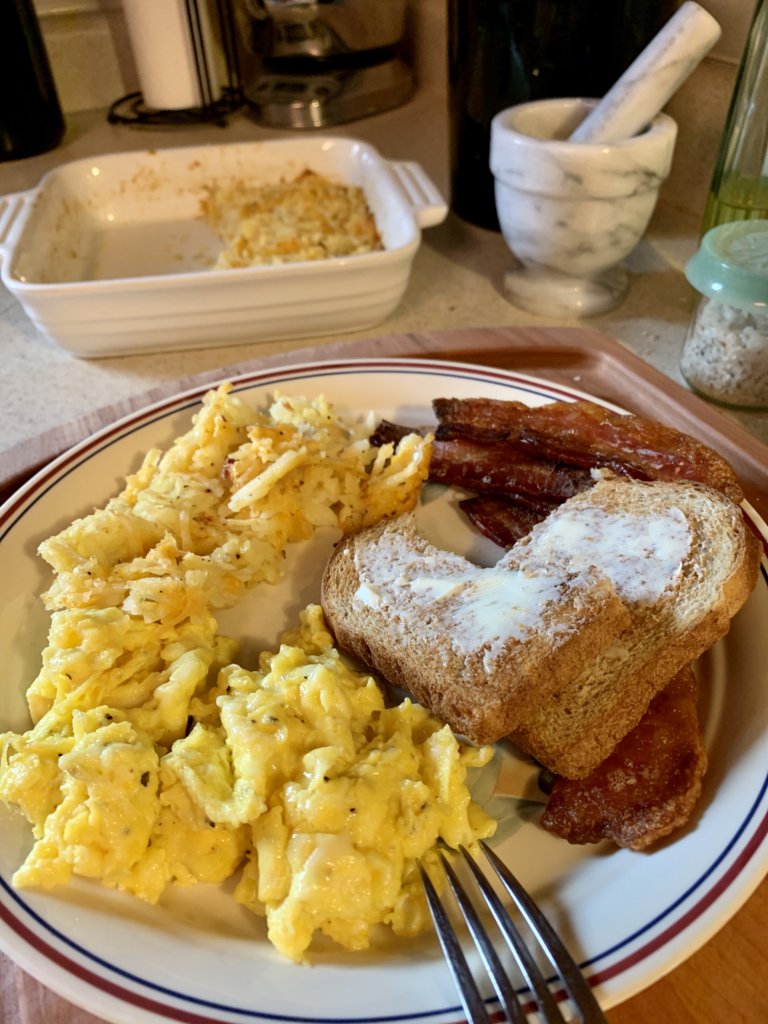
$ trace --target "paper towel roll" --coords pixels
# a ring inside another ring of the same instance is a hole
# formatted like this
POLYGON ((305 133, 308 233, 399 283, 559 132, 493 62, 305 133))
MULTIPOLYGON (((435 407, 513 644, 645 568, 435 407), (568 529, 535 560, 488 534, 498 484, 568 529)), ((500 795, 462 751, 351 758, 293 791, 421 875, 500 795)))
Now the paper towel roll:
POLYGON ((140 87, 145 105, 156 110, 176 110, 200 107, 221 97, 220 75, 221 61, 205 0, 199 0, 189 4, 184 0, 123 0, 128 31, 136 63, 140 87), (209 88, 201 89, 198 78, 192 32, 187 13, 188 6, 198 11, 209 88))

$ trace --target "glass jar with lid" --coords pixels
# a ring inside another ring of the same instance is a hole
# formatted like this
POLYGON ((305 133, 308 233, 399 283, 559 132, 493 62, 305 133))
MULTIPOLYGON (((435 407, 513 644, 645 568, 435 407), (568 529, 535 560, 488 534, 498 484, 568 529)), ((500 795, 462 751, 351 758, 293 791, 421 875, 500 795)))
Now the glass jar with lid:
POLYGON ((768 409, 768 221, 733 221, 714 227, 705 234, 698 250, 685 266, 686 277, 700 295, 688 329, 681 356, 681 370, 690 387, 702 396, 735 408, 768 409))

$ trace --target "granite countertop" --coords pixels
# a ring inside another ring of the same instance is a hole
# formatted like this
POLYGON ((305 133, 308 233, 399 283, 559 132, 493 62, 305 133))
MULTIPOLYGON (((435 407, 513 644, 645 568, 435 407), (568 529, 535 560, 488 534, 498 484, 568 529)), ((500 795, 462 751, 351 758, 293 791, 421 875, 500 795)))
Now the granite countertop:
MULTIPOLYGON (((586 322, 537 316, 515 308, 505 299, 501 283, 511 258, 500 234, 473 227, 451 214, 443 224, 425 231, 402 304, 387 320, 366 331, 333 337, 194 350, 81 361, 43 338, 31 324, 14 298, 0 285, 0 455, 36 435, 100 408, 181 378, 221 368, 250 359, 332 341, 446 328, 529 325, 576 326, 586 322)), ((623 305, 586 323, 616 339, 666 375, 682 384, 677 361, 694 298, 681 270, 695 246, 697 223, 665 200, 663 194, 649 230, 627 261, 632 283, 623 305)), ((197 126, 180 129, 145 129, 109 124, 102 110, 69 116, 65 142, 55 151, 29 159, 0 165, 0 195, 33 187, 48 169, 66 161, 108 152, 272 137, 244 114, 235 115, 226 127, 197 126)), ((375 145, 386 158, 417 160, 447 195, 447 153, 444 100, 423 91, 402 108, 328 132, 361 138, 375 145)), ((768 413, 729 413, 762 441, 768 441, 768 413)))

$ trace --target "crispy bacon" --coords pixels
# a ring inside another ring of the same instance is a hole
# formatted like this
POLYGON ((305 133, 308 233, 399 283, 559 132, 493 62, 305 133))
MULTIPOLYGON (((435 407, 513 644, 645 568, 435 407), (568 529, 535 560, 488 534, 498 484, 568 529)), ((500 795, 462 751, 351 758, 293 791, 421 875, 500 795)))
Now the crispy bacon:
POLYGON ((379 447, 388 443, 396 444, 404 437, 410 433, 418 433, 423 435, 427 432, 427 428, 419 428, 406 426, 382 419, 377 424, 370 438, 371 444, 379 447))
POLYGON ((500 442, 503 438, 511 445, 538 457, 581 467, 605 467, 643 479, 677 480, 685 479, 703 482, 720 490, 737 502, 742 500, 743 492, 730 465, 715 451, 682 432, 645 418, 615 413, 590 401, 556 402, 533 408, 514 402, 486 399, 436 399, 432 405, 438 421, 437 438, 461 436, 500 442))
POLYGON ((491 496, 477 496, 459 501, 459 506, 480 533, 501 547, 508 548, 528 534, 535 524, 543 519, 542 513, 502 498, 491 496))
MULTIPOLYGON (((478 494, 510 497, 531 508, 546 513, 562 501, 591 486, 592 480, 588 470, 581 467, 563 466, 546 459, 540 459, 503 442, 487 442, 460 436, 434 442, 429 474, 429 480, 461 487, 478 494)), ((382 419, 371 436, 373 444, 396 443, 412 429, 382 419)))
POLYGON ((438 423, 438 431, 448 436, 458 433, 478 438, 501 440, 509 439, 519 427, 520 418, 530 409, 523 402, 487 399, 438 398, 433 400, 432 407, 438 423))
POLYGON ((446 440, 435 440, 429 474, 431 480, 462 487, 479 494, 506 496, 522 500, 544 511, 591 486, 592 480, 589 471, 582 468, 563 466, 548 460, 533 457, 503 442, 484 442, 462 436, 446 440))
POLYGON ((686 822, 701 791, 701 781, 706 769, 706 756, 697 709, 697 685, 692 671, 689 667, 679 672, 651 704, 642 720, 617 746, 611 755, 583 780, 556 778, 541 823, 545 829, 575 844, 595 843, 607 838, 622 846, 642 850, 686 822))

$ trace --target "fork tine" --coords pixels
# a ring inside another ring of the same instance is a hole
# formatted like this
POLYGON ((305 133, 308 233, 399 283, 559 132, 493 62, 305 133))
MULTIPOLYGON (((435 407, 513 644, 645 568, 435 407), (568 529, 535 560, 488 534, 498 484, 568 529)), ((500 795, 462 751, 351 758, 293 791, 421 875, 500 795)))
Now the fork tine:
POLYGON ((429 876, 423 866, 419 864, 419 869, 426 896, 437 934, 447 962, 454 979, 464 1011, 470 1024, 491 1024, 490 1018, 466 960, 455 932, 429 876))
POLYGON ((448 860, 441 854, 441 860, 453 892, 491 979, 501 1004, 505 1011, 511 1024, 526 1024, 526 1015, 519 1001, 509 978, 473 906, 448 860))
POLYGON ((504 906, 477 863, 464 847, 459 848, 487 902, 499 927, 513 952, 516 960, 546 1022, 556 1024, 564 1019, 550 990, 530 951, 504 906))
POLYGON ((565 988, 574 1003, 581 1013, 583 1024, 606 1024, 606 1020, 597 1002, 591 987, 545 916, 509 869, 484 841, 480 842, 483 852, 516 904, 561 977, 565 988))

